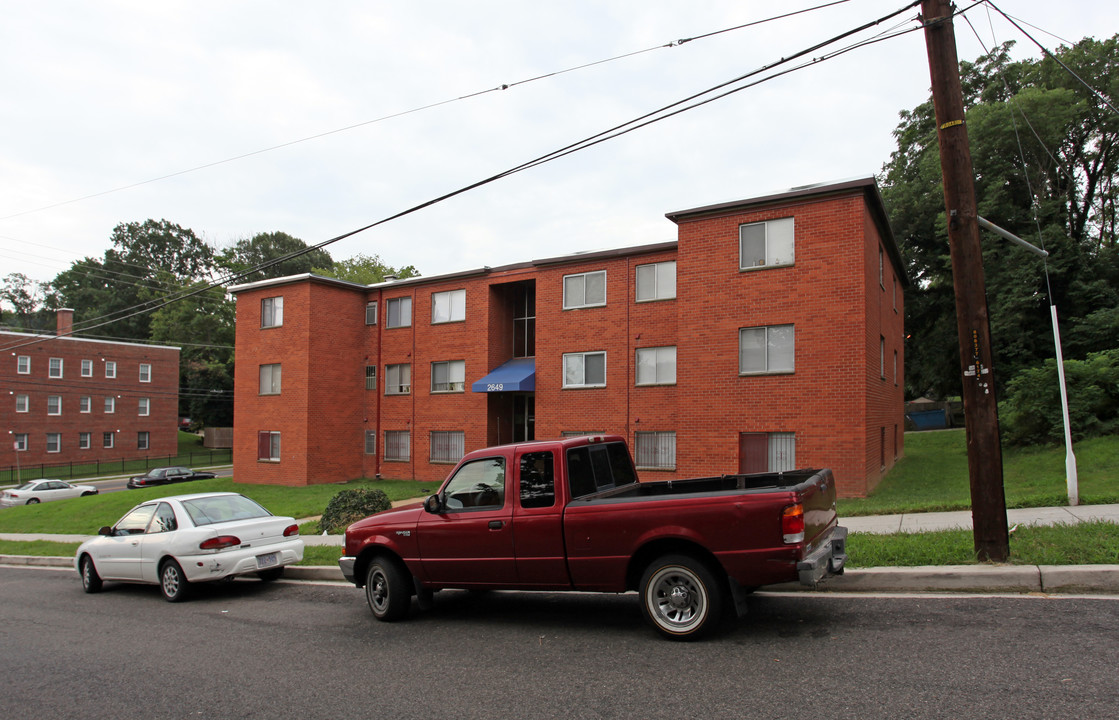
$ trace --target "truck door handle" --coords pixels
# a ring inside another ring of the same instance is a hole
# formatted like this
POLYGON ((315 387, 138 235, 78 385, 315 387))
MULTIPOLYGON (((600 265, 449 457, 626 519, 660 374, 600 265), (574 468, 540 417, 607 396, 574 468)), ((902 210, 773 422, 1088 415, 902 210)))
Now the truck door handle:
POLYGON ((492 530, 500 530, 504 525, 504 521, 497 520, 489 521, 488 527, 492 530))

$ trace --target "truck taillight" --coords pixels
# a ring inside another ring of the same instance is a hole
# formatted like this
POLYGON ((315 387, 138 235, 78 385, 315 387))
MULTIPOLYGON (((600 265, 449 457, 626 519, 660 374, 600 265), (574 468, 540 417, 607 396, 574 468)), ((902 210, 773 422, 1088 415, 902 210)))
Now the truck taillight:
POLYGON ((230 535, 222 535, 203 541, 198 547, 203 550, 219 550, 240 545, 241 541, 238 537, 230 535))
POLYGON ((803 542, 805 537, 805 529, 804 506, 799 503, 785 508, 782 515, 782 527, 783 539, 786 544, 791 544, 803 542))
POLYGON ((293 524, 284 529, 283 535, 285 537, 291 537, 299 534, 299 529, 297 524, 293 524))

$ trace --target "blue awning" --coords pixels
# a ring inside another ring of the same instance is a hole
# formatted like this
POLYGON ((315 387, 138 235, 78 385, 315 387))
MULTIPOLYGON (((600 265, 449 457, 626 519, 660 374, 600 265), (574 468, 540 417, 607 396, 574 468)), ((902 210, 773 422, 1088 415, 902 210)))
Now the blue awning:
POLYGON ((515 358, 501 365, 471 385, 473 392, 496 392, 535 391, 535 358, 515 358))

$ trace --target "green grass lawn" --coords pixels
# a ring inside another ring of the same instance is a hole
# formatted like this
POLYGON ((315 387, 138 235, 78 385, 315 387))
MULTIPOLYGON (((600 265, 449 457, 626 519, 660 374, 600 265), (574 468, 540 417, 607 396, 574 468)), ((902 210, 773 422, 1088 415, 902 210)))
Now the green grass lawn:
POLYGON ((199 492, 230 491, 240 493, 257 501, 274 514, 300 519, 320 515, 333 495, 344 489, 359 488, 374 488, 383 490, 392 501, 419 497, 438 488, 436 484, 397 480, 359 481, 343 484, 331 484, 297 487, 239 484, 226 477, 151 488, 110 493, 25 506, 0 509, 0 533, 53 533, 93 535, 101 526, 114 524, 125 512, 144 500, 171 495, 199 492))
MULTIPOLYGON (((905 434, 905 455, 868 498, 840 500, 839 516, 850 516, 957 510, 966 510, 971 508, 965 430, 960 429, 905 434)), ((1003 453, 1005 495, 1008 508, 1059 506, 1068 504, 1065 474, 1065 452, 1063 447, 1033 447, 1024 449, 1006 448, 1003 453)), ((1080 504, 1119 503, 1119 437, 1112 436, 1083 441, 1074 446, 1078 467, 1080 504)))
MULTIPOLYGON (((437 484, 386 480, 296 487, 235 484, 229 477, 170 486, 128 491, 0 510, 0 533, 56 533, 93 535, 101 525, 110 525, 141 500, 180 493, 229 490, 251 497, 276 514, 304 518, 320 515, 331 497, 345 488, 381 488, 393 501, 420 497, 434 491, 437 484)), ((839 516, 883 514, 970 509, 970 498, 964 430, 906 433, 906 455, 867 499, 840 500, 839 516)), ((1021 528, 1011 536, 1011 562, 1026 564, 1119 564, 1119 526, 1106 523, 1086 523, 1081 525, 1046 528, 1021 528)), ((852 567, 961 564, 975 563, 971 531, 946 531, 930 533, 882 535, 854 533, 847 544, 852 567)), ((1063 447, 1008 449, 1004 453, 1004 484, 1008 507, 1036 507, 1067 504, 1063 447)), ((1119 437, 1105 437, 1076 444, 1081 504, 1119 502, 1119 437)), ((0 542, 0 554, 73 555, 77 543, 0 542)), ((336 565, 341 547, 306 547, 304 565, 336 565)), ((318 531, 314 523, 305 526, 307 534, 318 531)))

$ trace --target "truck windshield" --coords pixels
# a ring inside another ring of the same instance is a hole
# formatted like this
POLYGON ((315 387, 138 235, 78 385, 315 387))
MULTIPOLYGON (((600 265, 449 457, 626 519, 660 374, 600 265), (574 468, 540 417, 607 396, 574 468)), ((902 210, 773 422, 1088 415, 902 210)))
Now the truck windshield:
POLYGON ((636 477, 626 446, 621 443, 610 443, 603 445, 591 445, 568 449, 567 454, 569 488, 573 499, 607 489, 636 482, 636 477))

